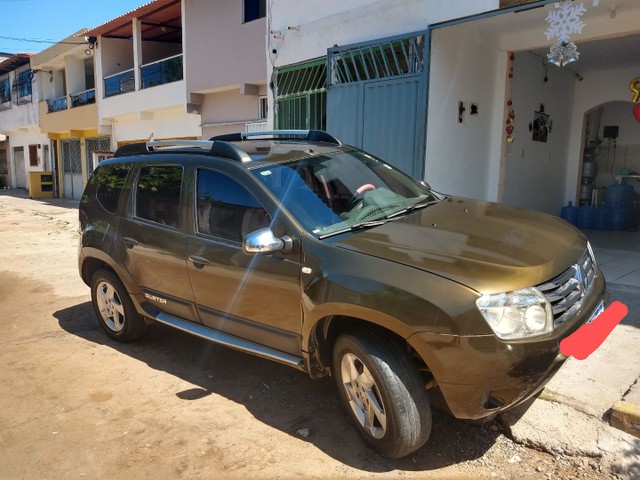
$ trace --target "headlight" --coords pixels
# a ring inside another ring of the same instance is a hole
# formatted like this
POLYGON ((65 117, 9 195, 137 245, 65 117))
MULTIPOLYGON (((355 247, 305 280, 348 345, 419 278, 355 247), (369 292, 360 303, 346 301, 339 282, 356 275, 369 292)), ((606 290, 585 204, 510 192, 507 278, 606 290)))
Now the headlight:
POLYGON ((521 339, 545 334, 553 331, 553 316, 551 307, 542 293, 536 288, 528 288, 512 292, 489 295, 484 295, 476 301, 477 306, 485 319, 498 337, 505 340, 510 339, 521 339))

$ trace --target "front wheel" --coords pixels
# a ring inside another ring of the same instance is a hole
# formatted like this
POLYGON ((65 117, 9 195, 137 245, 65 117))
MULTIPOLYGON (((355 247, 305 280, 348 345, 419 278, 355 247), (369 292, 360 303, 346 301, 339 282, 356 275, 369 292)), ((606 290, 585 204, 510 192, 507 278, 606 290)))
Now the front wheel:
POLYGON ((91 287, 92 301, 96 315, 105 332, 113 339, 123 342, 129 342, 139 339, 144 334, 145 324, 143 318, 138 314, 126 290, 120 280, 113 274, 106 270, 99 270, 94 274, 91 287))
POLYGON ((359 432, 367 444, 374 450, 387 458, 396 459, 409 455, 425 444, 431 431, 431 410, 425 386, 416 367, 402 344, 379 331, 369 330, 361 332, 340 335, 334 346, 333 361, 334 373, 341 398, 352 416, 359 432))

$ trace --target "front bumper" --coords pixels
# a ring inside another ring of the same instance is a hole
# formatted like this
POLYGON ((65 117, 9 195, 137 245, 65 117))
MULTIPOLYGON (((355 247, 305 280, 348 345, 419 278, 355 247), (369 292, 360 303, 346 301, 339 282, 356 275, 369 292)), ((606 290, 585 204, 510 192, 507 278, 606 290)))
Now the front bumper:
POLYGON ((495 335, 467 336, 446 335, 423 332, 417 333, 408 338, 410 344, 424 360, 432 373, 448 407, 455 417, 463 419, 479 419, 507 409, 525 401, 540 391, 559 369, 567 358, 559 350, 560 341, 574 332, 587 321, 604 297, 605 291, 604 277, 601 273, 595 277, 591 293, 574 317, 559 327, 549 336, 523 341, 501 341, 495 335))

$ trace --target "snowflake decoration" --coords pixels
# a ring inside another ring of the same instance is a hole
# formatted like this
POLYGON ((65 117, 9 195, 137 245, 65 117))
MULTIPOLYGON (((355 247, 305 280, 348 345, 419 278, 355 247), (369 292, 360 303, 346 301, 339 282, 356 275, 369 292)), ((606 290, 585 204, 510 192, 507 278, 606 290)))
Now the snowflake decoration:
POLYGON ((575 33, 580 34, 585 24, 580 17, 587 11, 582 2, 574 5, 568 0, 564 0, 559 4, 557 4, 555 10, 551 10, 548 14, 546 18, 549 27, 546 32, 547 41, 555 37, 560 41, 564 41, 568 42, 570 34, 575 33))

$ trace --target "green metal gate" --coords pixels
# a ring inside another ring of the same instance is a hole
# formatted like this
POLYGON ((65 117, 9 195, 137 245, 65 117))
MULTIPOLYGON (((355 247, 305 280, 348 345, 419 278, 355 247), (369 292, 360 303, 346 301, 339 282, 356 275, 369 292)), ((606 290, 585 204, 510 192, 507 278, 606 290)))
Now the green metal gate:
POLYGON ((309 129, 326 130, 326 59, 320 59, 300 64, 284 67, 276 71, 276 94, 275 98, 276 108, 275 116, 277 129, 309 129))

